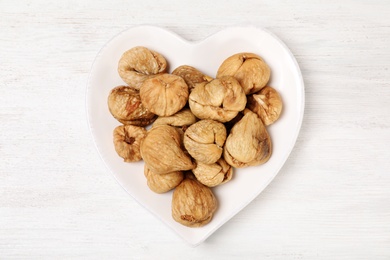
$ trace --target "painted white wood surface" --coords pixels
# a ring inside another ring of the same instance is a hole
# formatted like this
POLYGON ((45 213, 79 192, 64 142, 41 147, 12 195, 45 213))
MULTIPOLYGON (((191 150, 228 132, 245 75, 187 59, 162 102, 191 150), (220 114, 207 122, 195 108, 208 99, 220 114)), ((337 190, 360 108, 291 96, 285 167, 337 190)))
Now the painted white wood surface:
POLYGON ((216 259, 390 259, 390 3, 386 1, 302 1, 262 1, 250 0, 233 2, 221 1, 94 1, 14 1, 0 0, 0 259, 197 259, 201 258, 216 259), (107 41, 126 28, 141 24, 157 25, 173 31, 189 40, 200 40, 217 31, 231 25, 250 24, 267 28, 283 40, 295 55, 302 71, 306 90, 306 110, 302 127, 296 146, 287 162, 270 186, 248 206, 198 247, 191 248, 128 195, 107 171, 97 154, 87 126, 85 108, 85 90, 90 68, 96 54, 107 41))

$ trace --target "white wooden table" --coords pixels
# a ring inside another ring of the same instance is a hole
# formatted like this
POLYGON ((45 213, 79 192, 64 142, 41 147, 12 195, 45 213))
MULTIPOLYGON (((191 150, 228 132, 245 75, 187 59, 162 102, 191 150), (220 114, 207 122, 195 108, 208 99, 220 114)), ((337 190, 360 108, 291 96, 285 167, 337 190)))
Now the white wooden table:
POLYGON ((0 6, 0 259, 197 259, 201 258, 214 259, 390 259, 390 4, 387 0, 367 1, 263 1, 249 0, 236 2, 220 1, 124 1, 19 1, 1 0, 0 6), (250 24, 266 28, 282 39, 294 54, 302 70, 306 93, 306 108, 302 129, 292 154, 276 178, 261 195, 198 247, 191 248, 126 193, 103 165, 93 144, 86 120, 85 91, 91 65, 100 48, 115 35, 132 25, 149 24, 169 29, 187 39, 196 41, 231 25, 250 24))

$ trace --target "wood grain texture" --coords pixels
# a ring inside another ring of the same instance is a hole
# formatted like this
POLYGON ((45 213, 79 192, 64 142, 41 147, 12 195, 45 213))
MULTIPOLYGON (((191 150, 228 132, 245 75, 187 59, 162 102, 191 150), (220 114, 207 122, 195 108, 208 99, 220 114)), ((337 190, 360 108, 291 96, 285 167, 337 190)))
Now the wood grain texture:
POLYGON ((173 1, 169 3, 147 0, 137 2, 125 1, 12 1, 2 0, 0 7, 0 259, 183 259, 213 258, 221 259, 390 259, 390 72, 390 4, 386 0, 368 1, 260 1, 246 0, 233 3, 222 1, 173 1), (90 68, 95 56, 103 45, 122 30, 140 24, 158 25, 171 30, 189 40, 196 41, 230 25, 251 24, 269 29, 287 44, 297 59, 304 77, 306 96, 306 109, 301 132, 290 158, 270 186, 248 206, 198 247, 191 248, 123 191, 101 162, 90 136, 85 114, 85 90, 90 68))

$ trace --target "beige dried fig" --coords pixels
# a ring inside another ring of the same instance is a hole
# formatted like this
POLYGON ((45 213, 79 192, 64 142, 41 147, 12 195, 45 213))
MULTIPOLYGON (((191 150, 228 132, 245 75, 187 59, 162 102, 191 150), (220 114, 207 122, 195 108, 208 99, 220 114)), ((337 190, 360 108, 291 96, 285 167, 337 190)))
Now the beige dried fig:
POLYGON ((282 106, 283 106, 281 98, 278 92, 274 88, 267 86, 260 90, 260 91, 249 96, 248 97, 247 107, 255 113, 261 118, 263 122, 266 126, 271 124, 275 122, 279 117, 282 111, 282 106))
POLYGON ((214 163, 221 157, 223 150, 223 146, 225 142, 226 138, 226 130, 225 126, 221 123, 213 120, 200 120, 194 124, 189 127, 184 133, 184 140, 183 138, 184 145, 189 154, 196 160, 208 164, 214 163))
POLYGON ((236 168, 258 165, 265 163, 270 158, 272 150, 271 140, 266 128, 260 118, 254 113, 248 109, 245 109, 243 118, 233 126, 227 138, 224 148, 224 158, 228 164, 236 168))
POLYGON ((213 187, 227 182, 231 180, 233 173, 233 168, 221 157, 217 162, 212 164, 208 164, 197 162, 197 166, 192 171, 198 181, 205 185, 209 187, 213 187))
POLYGON ((172 216, 174 220, 183 225, 190 227, 200 227, 205 225, 211 221, 213 215, 217 208, 217 201, 213 193, 210 188, 204 185, 199 182, 193 177, 186 177, 175 189, 173 193, 172 200, 172 216))
POLYGON ((108 97, 108 104, 109 110, 115 119, 124 124, 130 124, 140 126, 144 126, 148 125, 154 121, 157 116, 149 111, 142 103, 140 98, 139 91, 130 87, 124 86, 119 86, 112 89, 108 97))
POLYGON ((180 111, 170 116, 161 116, 157 118, 153 124, 153 126, 162 125, 168 125, 178 127, 186 127, 191 125, 195 123, 197 120, 195 116, 191 111, 189 108, 185 108, 180 111))
POLYGON ((141 145, 141 153, 142 157, 149 169, 158 174, 162 174, 177 171, 192 170, 195 166, 190 157, 183 152, 182 147, 180 132, 174 127, 166 125, 159 125, 149 130, 146 137, 141 145))
POLYGON ((187 84, 190 92, 194 89, 196 84, 205 82, 209 82, 214 79, 213 78, 204 74, 195 68, 191 66, 185 65, 183 65, 178 67, 171 73, 178 76, 179 76, 183 78, 187 84))
POLYGON ((142 158, 140 151, 140 147, 142 142, 145 138, 148 132, 142 127, 130 125, 122 125, 115 128, 113 133, 114 145, 116 151, 119 156, 123 158, 125 162, 131 162, 140 161, 142 158))
POLYGON ((160 116, 169 116, 174 114, 183 108, 186 104, 188 100, 189 92, 188 87, 184 80, 180 77, 175 75, 169 74, 161 74, 152 78, 145 80, 140 90, 141 101, 151 112, 160 116))
POLYGON ((234 118, 238 113, 244 109, 247 101, 245 93, 237 80, 230 76, 212 80, 211 82, 198 83, 189 96, 189 105, 191 110, 195 116, 201 119, 212 119, 221 122, 227 122, 234 118))
POLYGON ((260 56, 253 53, 248 53, 238 53, 231 56, 226 59, 220 66, 217 73, 217 78, 225 76, 234 76, 239 82, 247 95, 258 91, 264 87, 268 82, 270 78, 271 71, 269 67, 260 56))
POLYGON ((144 166, 144 174, 147 180, 147 184, 149 188, 153 191, 157 193, 163 193, 167 192, 171 190, 180 184, 184 177, 184 175, 182 171, 177 171, 164 174, 157 174, 152 171, 148 168, 146 164, 144 166))
POLYGON ((118 66, 118 72, 120 76, 128 85, 133 87, 139 90, 141 86, 144 81, 152 76, 157 74, 166 72, 167 68, 167 62, 163 56, 157 52, 141 46, 137 46, 123 53, 119 61, 118 66))

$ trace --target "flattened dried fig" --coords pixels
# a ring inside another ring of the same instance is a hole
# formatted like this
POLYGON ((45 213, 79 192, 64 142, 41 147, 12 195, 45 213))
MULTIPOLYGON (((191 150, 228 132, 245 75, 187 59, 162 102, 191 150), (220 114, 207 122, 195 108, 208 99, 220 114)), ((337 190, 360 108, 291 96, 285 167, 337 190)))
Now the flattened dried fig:
POLYGON ((125 162, 131 162, 140 161, 142 158, 140 151, 140 147, 142 142, 146 137, 147 131, 142 127, 130 125, 122 125, 115 128, 113 133, 115 150, 119 156, 123 158, 125 162))
POLYGON ((180 110, 184 107, 188 100, 189 92, 188 87, 184 80, 180 77, 175 75, 169 74, 161 74, 152 78, 145 80, 140 90, 141 101, 151 112, 160 116, 169 116, 174 114, 180 110))
POLYGON ((109 110, 115 119, 124 124, 130 124, 140 126, 144 126, 148 125, 154 121, 157 116, 149 111, 142 103, 140 98, 139 91, 130 87, 124 86, 119 86, 112 89, 108 97, 108 104, 109 110))
POLYGON ((244 109, 247 101, 246 96, 242 88, 236 79, 230 76, 212 80, 211 82, 198 83, 189 96, 189 105, 191 110, 195 116, 201 119, 212 119, 221 122, 227 122, 234 118, 238 113, 244 109))
POLYGON ((248 109, 245 109, 243 118, 233 126, 227 138, 224 148, 224 158, 228 164, 236 168, 258 165, 265 163, 270 158, 272 150, 271 140, 266 128, 260 118, 254 113, 248 109))
POLYGON ((153 191, 157 193, 163 193, 167 192, 171 190, 180 184, 184 177, 184 175, 182 171, 177 171, 164 174, 157 174, 153 172, 148 168, 146 164, 145 163, 144 170, 144 174, 147 180, 147 184, 149 188, 153 191))
POLYGON ((197 162, 197 166, 192 171, 198 181, 205 185, 209 187, 213 187, 227 182, 232 179, 233 172, 233 168, 221 157, 217 162, 212 164, 208 164, 197 162))
POLYGON ((178 67, 171 73, 178 76, 179 76, 183 78, 187 84, 190 92, 193 90, 196 84, 206 82, 210 82, 213 78, 204 74, 195 68, 191 66, 185 65, 183 65, 178 67))
POLYGON ((271 72, 269 67, 260 56, 253 53, 237 53, 224 60, 220 66, 217 73, 217 78, 225 76, 234 76, 239 82, 243 88, 246 94, 254 93, 258 91, 264 87, 268 83, 270 76, 271 72))
POLYGON ((210 188, 204 185, 197 181, 194 177, 190 178, 187 177, 176 187, 173 193, 172 200, 172 216, 174 220, 183 225, 190 227, 200 227, 205 225, 211 221, 213 215, 217 208, 217 201, 215 197, 210 188))
POLYGON ((142 157, 149 169, 158 174, 162 174, 177 171, 191 170, 195 167, 188 155, 186 155, 182 149, 181 137, 179 131, 174 127, 166 125, 159 125, 149 130, 146 137, 141 145, 141 153, 142 157))
POLYGON ((123 53, 119 61, 118 66, 118 72, 120 76, 128 85, 133 87, 139 90, 141 86, 144 81, 152 76, 157 74, 166 72, 167 68, 167 62, 164 57, 160 54, 145 47, 137 46, 123 53))
POLYGON ((178 127, 184 127, 189 126, 195 123, 197 119, 196 118, 189 108, 186 108, 170 116, 161 116, 157 118, 153 124, 153 126, 162 125, 168 125, 178 127))
POLYGON ((248 96, 248 100, 247 107, 255 113, 261 118, 263 122, 266 126, 271 124, 275 122, 279 117, 282 111, 282 106, 283 106, 281 98, 278 92, 273 88, 267 85, 258 92, 248 96))
POLYGON ((221 123, 213 120, 201 120, 196 123, 190 126, 184 133, 184 140, 183 138, 184 145, 189 154, 196 160, 208 164, 214 163, 221 157, 223 150, 223 146, 226 139, 226 130, 225 126, 221 123))

